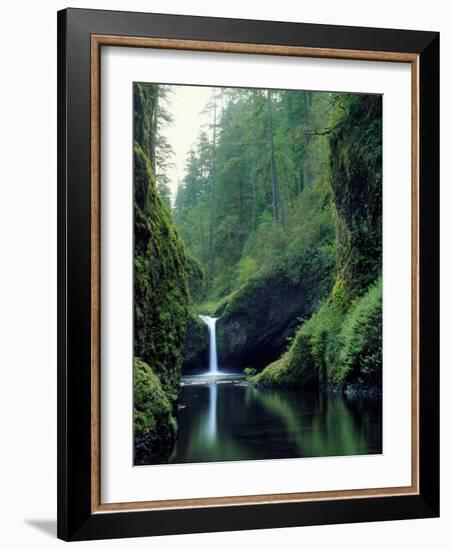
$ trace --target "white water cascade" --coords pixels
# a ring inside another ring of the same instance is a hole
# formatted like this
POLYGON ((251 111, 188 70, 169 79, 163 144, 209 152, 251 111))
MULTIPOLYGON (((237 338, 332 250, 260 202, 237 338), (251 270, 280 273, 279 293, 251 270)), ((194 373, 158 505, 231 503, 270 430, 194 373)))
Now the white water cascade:
POLYGON ((204 315, 198 315, 208 327, 209 333, 209 374, 214 375, 218 374, 217 346, 216 345, 216 323, 219 318, 216 318, 204 315))

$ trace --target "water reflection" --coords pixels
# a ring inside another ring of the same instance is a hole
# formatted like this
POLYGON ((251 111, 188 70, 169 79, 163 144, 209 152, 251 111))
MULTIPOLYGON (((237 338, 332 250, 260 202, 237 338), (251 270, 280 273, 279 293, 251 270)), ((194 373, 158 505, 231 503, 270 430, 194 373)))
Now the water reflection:
POLYGON ((259 459, 372 454, 382 453, 382 405, 380 400, 362 399, 348 399, 341 395, 331 395, 306 391, 275 389, 260 389, 250 386, 228 383, 221 384, 187 385, 182 387, 180 401, 182 407, 179 413, 179 434, 176 448, 171 459, 172 463, 259 459))
POLYGON ((209 409, 208 416, 207 435, 209 440, 211 441, 215 440, 216 436, 217 410, 217 396, 218 388, 216 384, 210 384, 209 389, 209 409))

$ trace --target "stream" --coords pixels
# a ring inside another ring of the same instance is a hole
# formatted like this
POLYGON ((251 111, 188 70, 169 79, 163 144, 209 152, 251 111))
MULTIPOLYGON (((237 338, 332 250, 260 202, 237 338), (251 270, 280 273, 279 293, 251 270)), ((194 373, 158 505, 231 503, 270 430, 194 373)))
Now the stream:
POLYGON ((245 383, 241 378, 210 382, 204 376, 184 378, 180 396, 178 417, 179 429, 177 442, 170 461, 176 463, 286 458, 377 454, 382 452, 382 400, 357 397, 348 398, 344 395, 292 389, 261 389, 245 383))

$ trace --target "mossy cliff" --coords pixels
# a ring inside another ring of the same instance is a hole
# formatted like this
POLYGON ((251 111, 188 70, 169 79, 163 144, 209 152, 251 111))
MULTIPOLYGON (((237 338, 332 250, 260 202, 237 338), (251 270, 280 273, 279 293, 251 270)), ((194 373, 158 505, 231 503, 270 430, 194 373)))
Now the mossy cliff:
POLYGON ((381 115, 382 104, 380 96, 350 96, 347 105, 340 107, 346 111, 330 135, 330 155, 331 183, 335 213, 336 249, 335 282, 330 293, 311 317, 300 325, 287 351, 253 378, 254 383, 322 387, 329 389, 344 390, 354 387, 361 389, 380 388, 382 381, 382 150, 381 115))
MULTIPOLYGON (((182 349, 189 308, 188 278, 186 272, 187 259, 184 246, 178 235, 170 213, 158 194, 151 160, 154 144, 151 130, 157 91, 157 86, 136 84, 134 88, 134 139, 134 305, 134 361, 135 390, 134 399, 135 459, 138 463, 146 453, 154 454, 158 444, 159 460, 164 460, 164 455, 169 453, 176 431, 176 424, 173 414, 179 390, 182 349)), ((149 464, 149 455, 143 459, 149 464)))

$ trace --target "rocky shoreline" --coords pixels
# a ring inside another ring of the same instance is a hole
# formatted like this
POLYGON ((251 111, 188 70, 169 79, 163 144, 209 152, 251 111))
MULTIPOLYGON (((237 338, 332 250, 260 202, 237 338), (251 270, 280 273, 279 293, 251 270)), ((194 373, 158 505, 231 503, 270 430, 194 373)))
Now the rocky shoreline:
MULTIPOLYGON (((369 386, 361 384, 356 384, 340 385, 328 383, 319 384, 318 391, 321 392, 331 394, 344 395, 348 398, 361 398, 382 399, 382 387, 378 385, 369 386)), ((289 389, 294 387, 293 384, 280 382, 279 383, 263 382, 253 382, 251 378, 247 378, 245 382, 258 388, 263 389, 277 388, 280 389, 289 389)))
POLYGON ((323 384, 319 386, 321 391, 328 393, 344 394, 347 398, 358 398, 362 397, 369 398, 378 399, 382 398, 382 387, 377 385, 371 386, 360 384, 350 384, 343 386, 331 384, 323 384))

